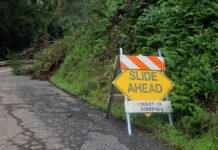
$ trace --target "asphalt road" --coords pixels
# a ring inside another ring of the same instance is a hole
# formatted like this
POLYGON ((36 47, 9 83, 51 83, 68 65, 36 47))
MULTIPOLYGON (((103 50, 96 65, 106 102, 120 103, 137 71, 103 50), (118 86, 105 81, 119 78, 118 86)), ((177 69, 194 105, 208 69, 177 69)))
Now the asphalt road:
POLYGON ((47 81, 43 81, 33 80, 25 76, 15 76, 9 71, 4 72, 3 70, 7 70, 11 68, 1 67, 0 70, 0 150, 171 150, 172 148, 165 146, 160 140, 154 140, 143 131, 134 127, 133 131, 134 135, 128 138, 127 134, 126 123, 116 119, 104 119, 104 112, 99 111, 93 106, 83 101, 71 96, 60 90, 47 81))

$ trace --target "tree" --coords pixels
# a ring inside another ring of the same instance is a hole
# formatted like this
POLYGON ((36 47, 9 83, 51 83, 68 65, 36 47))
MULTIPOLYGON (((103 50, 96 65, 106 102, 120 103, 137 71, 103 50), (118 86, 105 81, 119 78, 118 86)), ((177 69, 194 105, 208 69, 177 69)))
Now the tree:
POLYGON ((37 0, 4 0, 0 0, 0 12, 1 16, 0 25, 0 57, 5 57, 7 53, 7 48, 14 52, 22 51, 24 49, 30 46, 34 43, 34 41, 38 40, 38 35, 46 33, 46 29, 48 22, 49 24, 49 19, 53 9, 52 8, 52 1, 50 0, 46 0, 40 1, 43 3, 37 4, 37 0))

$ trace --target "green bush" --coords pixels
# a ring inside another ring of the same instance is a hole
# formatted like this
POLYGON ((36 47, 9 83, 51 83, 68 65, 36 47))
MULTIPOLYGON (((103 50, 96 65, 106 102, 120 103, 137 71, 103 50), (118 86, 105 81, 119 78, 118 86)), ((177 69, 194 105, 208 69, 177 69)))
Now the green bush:
POLYGON ((176 83, 173 93, 171 93, 171 98, 174 108, 174 115, 180 120, 185 116, 184 120, 187 124, 189 132, 194 135, 198 132, 194 131, 197 128, 196 123, 201 126, 203 120, 199 119, 196 119, 198 113, 206 111, 215 111, 214 105, 217 105, 217 87, 215 86, 217 82, 216 56, 217 42, 217 36, 216 32, 217 28, 217 21, 216 23, 217 15, 217 4, 209 1, 173 1, 160 1, 157 3, 146 8, 143 13, 138 19, 133 31, 135 39, 132 45, 133 49, 137 49, 141 53, 145 55, 153 55, 159 48, 163 52, 165 59, 167 69, 166 72, 169 77, 176 83), (190 109, 190 105, 195 107, 195 109, 190 109), (199 111, 202 107, 205 111, 199 111))
MULTIPOLYGON (((80 3, 77 1, 69 1, 69 5, 63 7, 64 11, 70 19, 69 23, 75 24, 69 30, 73 38, 68 47, 64 61, 56 73, 50 80, 61 88, 78 96, 86 100, 95 105, 102 110, 106 110, 107 97, 110 91, 113 74, 113 65, 115 57, 118 53, 118 48, 123 47, 126 54, 156 55, 158 50, 162 51, 164 56, 166 67, 166 73, 169 78, 175 82, 175 86, 170 95, 173 107, 173 114, 175 127, 166 125, 166 116, 155 116, 145 120, 144 115, 137 116, 133 116, 133 122, 142 127, 151 127, 155 128, 163 139, 170 141, 171 145, 185 149, 216 149, 217 131, 217 120, 214 114, 217 114, 217 64, 216 51, 218 46, 217 33, 217 3, 211 1, 199 0, 186 0, 182 1, 176 0, 161 1, 153 0, 146 0, 146 5, 140 6, 141 0, 129 1, 126 3, 122 0, 107 0, 104 4, 104 0, 94 0, 90 2, 80 3), (78 10, 77 14, 75 10, 78 10)), ((50 65, 54 63, 53 59, 62 53, 56 52, 57 48, 51 46, 39 56, 35 71, 38 75, 47 73, 50 65), (47 58, 48 54, 52 58, 47 58)), ((117 105, 116 103, 112 108, 112 114, 121 119, 125 119, 123 104, 117 105)))
POLYGON ((191 113, 191 115, 189 116, 184 116, 182 120, 182 122, 184 125, 184 129, 189 133, 192 135, 198 135, 202 132, 206 130, 204 129, 209 126, 206 125, 209 123, 209 115, 203 110, 198 106, 193 104, 188 104, 189 110, 191 113))

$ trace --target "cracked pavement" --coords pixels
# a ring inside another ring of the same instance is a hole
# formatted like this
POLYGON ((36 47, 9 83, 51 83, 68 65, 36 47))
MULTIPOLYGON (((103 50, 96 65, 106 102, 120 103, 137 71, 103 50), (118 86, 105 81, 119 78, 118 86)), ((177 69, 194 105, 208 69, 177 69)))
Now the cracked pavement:
MULTIPOLYGON (((168 147, 158 140, 154 140, 143 131, 133 126, 133 136, 128 138, 127 134, 126 123, 113 118, 109 119, 105 119, 103 117, 105 113, 98 110, 93 106, 85 102, 67 94, 46 81, 33 80, 25 76, 16 76, 9 72, 0 73, 0 150, 172 150, 173 148, 168 147)), ((1 67, 0 70, 10 69, 6 67, 1 67)))

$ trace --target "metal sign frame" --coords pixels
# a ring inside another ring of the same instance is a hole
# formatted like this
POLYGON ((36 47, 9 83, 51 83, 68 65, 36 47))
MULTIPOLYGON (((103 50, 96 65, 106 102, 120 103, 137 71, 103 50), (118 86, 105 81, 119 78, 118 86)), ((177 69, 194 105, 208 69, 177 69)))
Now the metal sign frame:
MULTIPOLYGON (((133 112, 130 112, 126 106, 128 103, 133 102, 133 101, 131 101, 130 102, 126 96, 124 96, 125 102, 125 109, 127 120, 128 135, 131 136, 132 134, 131 125, 130 114, 133 112)), ((108 98, 108 104, 107 111, 104 117, 107 119, 109 118, 110 114, 111 106, 112 106, 114 91, 114 87, 116 87, 112 84, 111 90, 110 94, 108 98)), ((120 68, 120 64, 119 66, 120 61, 118 56, 116 56, 114 68, 115 70, 114 75, 114 79, 113 77, 114 81, 117 76, 117 74, 120 68)), ((169 124, 173 126, 173 122, 172 111, 170 109, 170 111, 166 113, 168 113, 169 123, 169 124)), ((166 95, 166 101, 152 101, 155 102, 166 102, 166 105, 170 105, 171 107, 171 101, 170 103, 169 97, 170 96, 166 95)), ((158 56, 161 57, 162 57, 162 53, 161 50, 158 50, 158 56)), ((120 48, 120 55, 123 55, 123 50, 124 49, 120 48)), ((165 71, 161 71, 164 75, 165 75, 165 71)), ((121 73, 124 73, 124 70, 122 70, 123 72, 121 73)), ((159 113, 161 112, 157 112, 155 113, 159 113)), ((134 101, 135 103, 136 102, 138 101, 134 101)), ((142 101, 145 102, 147 101, 142 101)))

